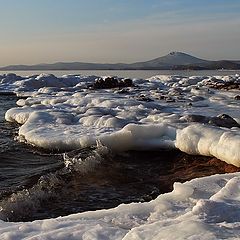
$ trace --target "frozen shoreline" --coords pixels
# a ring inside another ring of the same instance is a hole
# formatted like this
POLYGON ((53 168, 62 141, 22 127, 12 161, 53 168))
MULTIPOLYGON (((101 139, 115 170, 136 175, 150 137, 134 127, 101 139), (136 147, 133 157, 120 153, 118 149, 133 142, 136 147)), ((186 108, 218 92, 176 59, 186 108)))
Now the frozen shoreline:
POLYGON ((97 140, 114 151, 141 150, 153 150, 165 148, 177 148, 186 153, 213 156, 239 167, 240 163, 240 135, 239 131, 240 123, 238 94, 240 89, 223 90, 215 89, 219 86, 231 83, 238 86, 240 82, 240 76, 191 77, 171 76, 156 76, 147 80, 137 79, 133 80, 133 86, 120 89, 114 88, 94 90, 90 88, 99 78, 95 76, 66 75, 59 79, 53 75, 42 75, 23 78, 11 75, 1 79, 3 87, 13 89, 20 95, 32 95, 26 99, 22 99, 17 102, 19 107, 11 109, 5 115, 6 121, 16 122, 22 125, 19 130, 19 136, 28 143, 43 148, 53 150, 71 150, 95 145, 97 140))
MULTIPOLYGON (((231 83, 240 85, 240 76, 191 77, 171 76, 156 76, 147 80, 137 79, 133 80, 134 86, 121 89, 105 89, 95 90, 89 89, 88 85, 93 84, 98 77, 94 76, 85 77, 77 75, 65 76, 58 78, 52 75, 41 75, 29 77, 21 77, 14 75, 0 76, 1 82, 1 89, 7 91, 14 91, 19 95, 29 95, 28 99, 22 99, 17 102, 19 107, 9 110, 6 114, 6 120, 22 124, 19 130, 20 139, 36 146, 51 149, 69 150, 94 145, 97 140, 111 149, 116 151, 135 150, 153 150, 165 148, 177 148, 187 153, 210 156, 214 156, 228 163, 240 167, 240 134, 239 129, 240 117, 239 112, 240 108, 238 99, 239 89, 218 89, 218 86, 231 83)), ((218 175, 196 179, 183 184, 175 183, 173 192, 161 195, 157 199, 147 203, 136 203, 121 205, 114 209, 96 211, 76 214, 61 218, 38 221, 30 223, 10 223, 0 222, 0 232, 2 239, 11 239, 31 237, 35 239, 78 239, 83 238, 108 239, 185 239, 189 237, 201 239, 237 239, 240 233, 239 229, 240 205, 240 173, 218 175)))
POLYGON ((231 239, 238 239, 240 232, 239 228, 240 224, 239 220, 240 188, 239 190, 240 173, 217 175, 209 177, 201 178, 192 180, 183 184, 177 183, 174 184, 174 189, 171 193, 163 194, 153 201, 145 203, 140 203, 122 204, 113 209, 90 212, 80 213, 54 219, 49 219, 23 223, 9 223, 0 221, 0 235, 2 239, 89 239, 167 239, 171 240, 180 239, 204 239, 208 240, 231 239))

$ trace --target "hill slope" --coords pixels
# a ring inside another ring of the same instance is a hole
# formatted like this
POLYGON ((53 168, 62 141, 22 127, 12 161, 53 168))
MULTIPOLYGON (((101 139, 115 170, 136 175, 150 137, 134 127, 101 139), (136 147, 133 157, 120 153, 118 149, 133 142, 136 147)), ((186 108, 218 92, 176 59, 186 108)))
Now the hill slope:
POLYGON ((14 71, 21 70, 25 71, 30 70, 89 70, 153 70, 171 70, 176 69, 180 70, 193 69, 204 69, 208 70, 221 69, 240 69, 240 61, 229 61, 225 60, 217 61, 210 61, 198 58, 185 53, 179 52, 172 52, 164 56, 147 61, 128 64, 122 63, 110 64, 75 62, 61 62, 50 64, 24 65, 13 65, 0 68, 0 70, 5 71, 14 71))

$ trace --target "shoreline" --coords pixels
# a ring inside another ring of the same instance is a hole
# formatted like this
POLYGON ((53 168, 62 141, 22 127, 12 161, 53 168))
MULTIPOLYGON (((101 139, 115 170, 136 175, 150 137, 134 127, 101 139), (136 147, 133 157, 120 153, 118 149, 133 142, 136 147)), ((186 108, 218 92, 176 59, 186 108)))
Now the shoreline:
POLYGON ((227 236, 232 237, 238 231, 239 185, 240 177, 239 168, 224 162, 239 164, 239 108, 237 91, 231 89, 239 86, 239 76, 212 76, 206 77, 156 76, 149 79, 133 79, 133 86, 122 89, 99 85, 110 80, 121 85, 123 79, 110 79, 93 76, 68 75, 60 78, 53 75, 40 74, 31 78, 25 77, 19 79, 11 78, 3 78, 4 89, 13 90, 28 97, 17 101, 18 106, 8 111, 5 116, 9 122, 16 122, 20 124, 18 136, 34 146, 45 146, 49 149, 81 149, 63 155, 65 167, 41 178, 29 188, 12 195, 6 202, 0 213, 2 219, 13 221, 28 221, 11 223, 0 221, 0 236, 4 238, 11 232, 3 232, 4 226, 21 238, 32 236, 36 233, 49 236, 57 230, 62 238, 68 239, 72 236, 63 223, 68 222, 71 229, 79 235, 100 230, 115 239, 131 239, 135 236, 140 236, 144 239, 151 239, 154 235, 164 238, 176 228, 186 236, 216 236, 217 240, 220 233, 227 232, 227 236), (127 152, 117 155, 108 155, 109 149, 130 150, 162 149, 174 149, 176 146, 192 156, 175 150, 160 152, 149 151, 127 152), (63 214, 59 209, 64 209, 64 205, 56 206, 60 198, 75 210, 67 212, 67 216, 55 218, 63 214), (51 207, 58 209, 58 214, 52 214, 50 219, 31 221, 47 217, 41 209, 42 203, 49 215, 51 207), (89 209, 81 209, 74 203, 90 203, 89 209), (102 200, 102 210, 97 210, 96 195, 102 200), (107 205, 106 196, 116 200, 114 206, 107 205), (205 157, 200 155, 218 155, 221 161, 213 157, 205 157), (33 235, 26 230, 27 225, 30 229, 35 228, 33 235), (40 209, 38 217, 28 218, 40 209), (135 199, 128 196, 135 193, 139 194, 135 199), (96 146, 96 138, 98 147, 89 147, 85 152, 85 146, 96 146), (79 199, 76 194, 84 193, 79 199), (233 232, 226 231, 230 226, 233 232), (207 173, 211 176, 201 177, 207 173), (124 190, 119 184, 125 185, 124 190), (98 90, 94 89, 97 83, 98 90), (189 228, 189 223, 194 224, 189 228))

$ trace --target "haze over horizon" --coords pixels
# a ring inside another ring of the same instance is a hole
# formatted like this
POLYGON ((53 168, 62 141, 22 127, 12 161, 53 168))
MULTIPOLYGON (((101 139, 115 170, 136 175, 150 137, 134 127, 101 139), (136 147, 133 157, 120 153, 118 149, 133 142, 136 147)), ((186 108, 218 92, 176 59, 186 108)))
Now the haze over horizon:
POLYGON ((55 2, 48 0, 35 1, 27 0, 18 1, 14 0, 5 1, 0 0, 2 11, 0 18, 1 35, 0 42, 0 66, 19 64, 30 64, 79 61, 84 62, 114 63, 121 62, 129 63, 148 60, 165 55, 172 51, 184 52, 203 59, 214 60, 226 59, 231 60, 240 60, 239 44, 240 40, 240 2, 236 0, 218 0, 193 2, 189 0, 151 0, 147 1, 139 0, 123 1, 107 0, 91 0, 87 2, 82 0, 62 0, 55 2))

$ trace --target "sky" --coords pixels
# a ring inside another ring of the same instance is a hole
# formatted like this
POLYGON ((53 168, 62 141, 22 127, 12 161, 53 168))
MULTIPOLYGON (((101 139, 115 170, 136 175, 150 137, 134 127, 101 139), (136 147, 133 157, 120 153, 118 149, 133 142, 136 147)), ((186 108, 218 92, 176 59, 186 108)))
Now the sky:
POLYGON ((67 62, 74 61, 108 63, 144 61, 165 55, 172 51, 179 51, 191 54, 198 57, 211 60, 230 59, 240 60, 240 0, 204 0, 198 1, 186 0, 58 0, 0 0, 1 12, 0 17, 0 65, 50 63, 62 61, 67 62))

